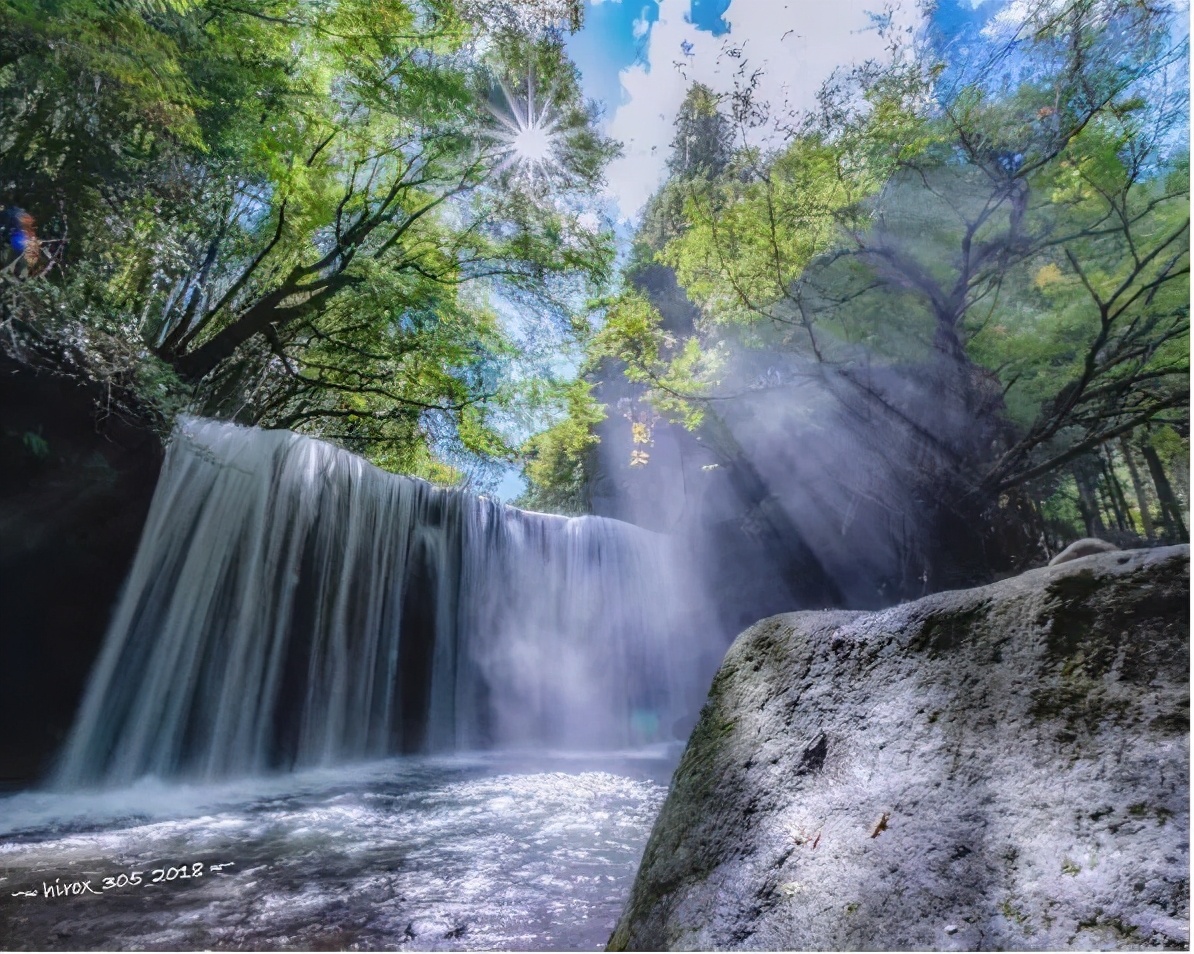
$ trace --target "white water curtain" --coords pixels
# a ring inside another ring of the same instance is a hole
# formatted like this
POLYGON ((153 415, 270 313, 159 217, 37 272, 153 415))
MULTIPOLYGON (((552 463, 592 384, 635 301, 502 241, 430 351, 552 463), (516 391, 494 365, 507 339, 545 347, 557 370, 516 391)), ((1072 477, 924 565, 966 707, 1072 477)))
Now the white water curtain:
POLYGON ((464 750, 488 747, 615 748, 663 740, 692 699, 693 662, 700 654, 665 538, 609 519, 543 516, 383 472, 347 451, 284 431, 268 431, 184 418, 172 439, 136 559, 59 767, 61 785, 123 783, 148 774, 206 779, 414 751, 464 750))

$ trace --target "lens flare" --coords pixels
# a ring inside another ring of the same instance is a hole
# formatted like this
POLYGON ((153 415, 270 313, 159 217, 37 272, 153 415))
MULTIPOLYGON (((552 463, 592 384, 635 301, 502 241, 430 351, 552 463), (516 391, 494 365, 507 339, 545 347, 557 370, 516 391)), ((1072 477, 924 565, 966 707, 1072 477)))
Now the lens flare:
POLYGON ((560 118, 549 95, 537 98, 534 77, 528 74, 525 96, 514 94, 504 83, 500 84, 503 102, 498 106, 490 105, 489 110, 497 124, 489 133, 497 145, 499 161, 496 171, 509 173, 536 185, 567 173, 561 155, 563 132, 560 126, 560 118))

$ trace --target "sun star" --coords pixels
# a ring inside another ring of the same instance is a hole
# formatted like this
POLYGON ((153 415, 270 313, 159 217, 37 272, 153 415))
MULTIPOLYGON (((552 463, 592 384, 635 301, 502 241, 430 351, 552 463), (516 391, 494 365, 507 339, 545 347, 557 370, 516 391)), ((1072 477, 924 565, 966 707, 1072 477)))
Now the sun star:
POLYGON ((501 84, 504 103, 501 107, 488 107, 498 126, 490 131, 498 146, 500 157, 498 171, 509 171, 532 182, 543 180, 566 171, 558 156, 562 135, 559 126, 559 118, 549 95, 537 103, 534 79, 528 75, 525 97, 514 95, 505 84, 501 84))

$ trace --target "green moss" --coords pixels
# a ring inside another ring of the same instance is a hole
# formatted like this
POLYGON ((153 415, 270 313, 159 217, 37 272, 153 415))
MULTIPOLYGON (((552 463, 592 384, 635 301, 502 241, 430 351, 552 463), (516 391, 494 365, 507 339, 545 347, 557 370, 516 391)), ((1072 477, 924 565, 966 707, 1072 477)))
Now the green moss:
POLYGON ((1028 916, 1017 909, 1009 898, 1002 903, 1000 907, 1000 911, 1004 917, 1020 926, 1024 926, 1028 921, 1028 916))
POLYGON ((1127 811, 1132 816, 1138 818, 1143 818, 1151 816, 1156 818, 1158 826, 1164 825, 1173 815, 1172 811, 1161 806, 1150 806, 1146 803, 1142 802, 1138 802, 1128 807, 1127 811))
POLYGON ((1046 596, 1049 600, 1049 608, 1038 622, 1047 628, 1047 653, 1052 659, 1063 660, 1073 656, 1089 638, 1096 623, 1096 614, 1091 604, 1092 598, 1105 583, 1089 570, 1055 579, 1046 589, 1046 596))
POLYGON ((707 704, 700 717, 690 737, 686 755, 707 757, 713 750, 711 746, 727 737, 735 728, 736 720, 724 718, 718 707, 707 704))
POLYGON ((1187 697, 1180 703, 1178 708, 1173 711, 1156 716, 1149 724, 1150 728, 1160 733, 1168 735, 1181 735, 1189 732, 1190 726, 1189 702, 1187 697))
POLYGON ((49 458, 50 454, 50 450, 48 442, 41 435, 41 429, 39 425, 38 432, 27 431, 21 436, 22 444, 26 451, 33 457, 38 460, 45 460, 49 458))
POLYGON ((1101 679, 1090 671, 1088 656, 1079 648, 1063 662, 1055 684, 1033 691, 1030 715, 1038 721, 1063 720, 1069 732, 1058 740, 1065 743, 1080 727, 1094 733, 1104 721, 1124 719, 1131 708, 1127 698, 1114 698, 1108 695, 1101 679))
POLYGON ((737 665, 723 664, 716 674, 712 683, 709 696, 711 700, 719 700, 724 694, 728 685, 737 676, 737 665))
POLYGON ((1119 938, 1133 943, 1140 944, 1146 940, 1137 927, 1133 925, 1127 924, 1120 919, 1114 917, 1104 919, 1098 917, 1078 923, 1078 931, 1100 929, 1111 932, 1119 938))
POLYGON ((989 607, 984 603, 973 608, 952 614, 936 615, 929 619, 911 648, 927 651, 930 657, 936 657, 953 652, 969 641, 976 629, 976 625, 986 618, 989 607))

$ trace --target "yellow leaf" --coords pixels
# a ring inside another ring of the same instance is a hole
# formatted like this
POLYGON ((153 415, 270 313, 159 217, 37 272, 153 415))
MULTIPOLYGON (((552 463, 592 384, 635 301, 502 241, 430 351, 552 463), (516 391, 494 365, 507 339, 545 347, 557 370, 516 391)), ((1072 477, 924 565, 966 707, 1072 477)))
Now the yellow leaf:
POLYGON ((1034 278, 1033 282, 1037 289, 1042 290, 1051 285, 1061 281, 1063 277, 1061 270, 1055 263, 1048 263, 1038 270, 1034 278))

